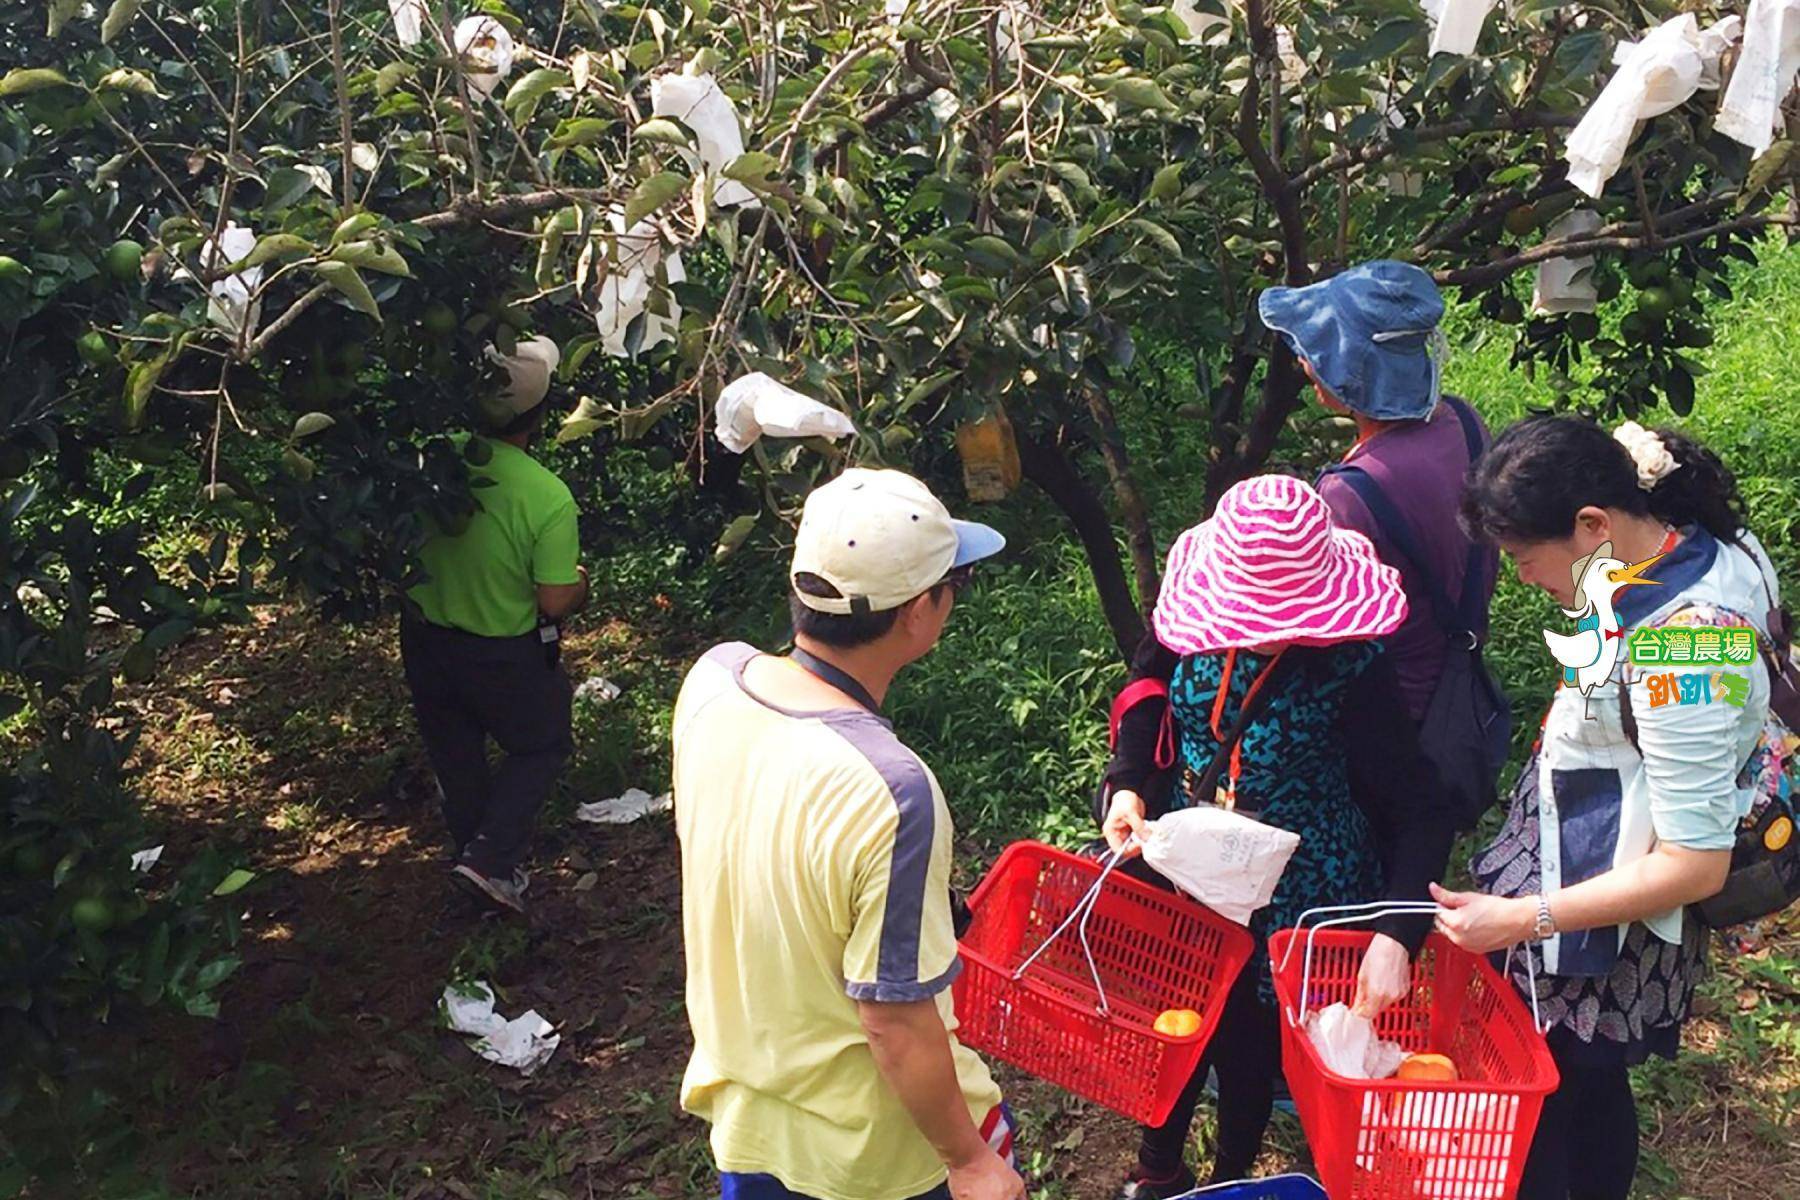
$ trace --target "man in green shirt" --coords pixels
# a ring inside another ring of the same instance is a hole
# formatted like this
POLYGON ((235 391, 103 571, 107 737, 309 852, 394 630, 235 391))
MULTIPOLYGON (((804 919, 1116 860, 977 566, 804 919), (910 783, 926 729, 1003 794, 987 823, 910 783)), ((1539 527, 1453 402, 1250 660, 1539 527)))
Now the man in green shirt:
POLYGON ((507 376, 493 402, 483 406, 488 428, 464 440, 479 509, 461 532, 436 534, 419 552, 427 580, 410 589, 401 628, 402 655, 417 720, 442 792, 444 811, 457 856, 455 882, 490 904, 522 913, 527 878, 521 868, 539 809, 572 749, 570 684, 558 661, 558 621, 580 610, 588 598, 588 575, 578 562, 577 510, 567 485, 530 456, 526 446, 545 420, 550 379, 561 357, 554 342, 540 336, 520 343, 512 356, 494 355, 507 376), (503 758, 490 765, 488 739, 498 744, 503 758))

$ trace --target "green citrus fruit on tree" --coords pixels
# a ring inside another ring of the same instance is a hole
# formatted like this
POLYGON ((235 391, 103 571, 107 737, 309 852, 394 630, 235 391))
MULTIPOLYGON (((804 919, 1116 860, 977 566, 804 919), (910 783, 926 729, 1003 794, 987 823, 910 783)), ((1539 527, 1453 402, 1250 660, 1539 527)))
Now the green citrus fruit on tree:
POLYGON ((465 445, 464 450, 464 458, 470 464, 478 467, 487 465, 492 459, 493 453, 492 447, 485 439, 478 437, 471 437, 465 445))
POLYGON ((101 933, 111 928, 114 918, 113 909, 103 898, 89 896, 76 901, 70 911, 71 919, 77 928, 95 933, 101 933))
POLYGON ((1517 324, 1523 320, 1525 315, 1523 306, 1517 298, 1509 295, 1503 298, 1497 307, 1495 316, 1498 321, 1507 324, 1517 324))
POLYGON ((1593 313, 1574 313, 1568 319, 1568 330, 1571 336, 1584 341, 1593 339, 1600 331, 1600 321, 1593 313))
POLYGON ((1622 281, 1617 274, 1607 274, 1598 279, 1596 285, 1597 299, 1601 302, 1611 301, 1619 295, 1622 289, 1622 281))
POLYGON ((130 239, 119 239, 104 252, 103 263, 108 273, 116 282, 125 283, 137 281, 140 275, 144 247, 130 239))
POLYGON ((14 443, 2 443, 0 447, 0 480, 10 480, 19 478, 29 469, 31 462, 30 454, 22 447, 14 443))
POLYGON ((1651 286, 1643 290, 1638 296, 1637 309, 1651 319, 1658 320, 1667 317, 1674 307, 1674 297, 1668 289, 1660 286, 1651 286))
POLYGON ((103 366, 111 363, 115 357, 106 337, 97 330, 89 330, 80 336, 76 342, 77 352, 82 361, 91 366, 103 366))
POLYGON ((458 323, 456 313, 447 305, 440 301, 427 306, 421 318, 421 324, 428 333, 440 337, 449 335, 454 331, 458 323))
POLYGON ((1527 203, 1510 210, 1503 219, 1506 231, 1516 236, 1523 236, 1533 231, 1538 226, 1538 215, 1535 205, 1527 203))
POLYGON ((13 864, 16 874, 23 878, 36 878, 43 875, 50 867, 50 853, 42 846, 35 843, 26 843, 15 850, 13 856, 13 864))

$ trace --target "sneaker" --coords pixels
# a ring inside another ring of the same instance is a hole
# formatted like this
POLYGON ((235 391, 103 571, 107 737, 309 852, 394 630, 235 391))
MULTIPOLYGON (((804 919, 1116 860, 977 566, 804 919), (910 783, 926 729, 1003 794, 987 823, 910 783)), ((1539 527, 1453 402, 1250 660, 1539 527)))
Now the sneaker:
POLYGON ((1184 1166, 1175 1176, 1162 1179, 1145 1179, 1136 1172, 1127 1180, 1116 1195, 1115 1200, 1170 1200, 1193 1190, 1197 1183, 1195 1174, 1184 1166))
POLYGON ((452 869, 453 880, 476 897, 494 906, 506 909, 521 915, 525 913, 519 872, 508 878, 490 877, 463 862, 452 869))

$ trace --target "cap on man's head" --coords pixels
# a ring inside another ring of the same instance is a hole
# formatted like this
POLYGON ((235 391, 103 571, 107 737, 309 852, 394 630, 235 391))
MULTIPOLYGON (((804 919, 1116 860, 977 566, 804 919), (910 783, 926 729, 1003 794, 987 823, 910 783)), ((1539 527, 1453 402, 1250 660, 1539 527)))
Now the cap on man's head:
POLYGON ((789 576, 814 575, 836 590, 837 596, 817 596, 796 585, 795 591, 804 605, 818 612, 841 614, 874 612, 897 608, 939 584, 951 570, 997 553, 1006 546, 1004 536, 984 524, 955 520, 922 482, 900 471, 853 468, 815 490, 806 498, 789 576))
POLYGON ((553 339, 542 335, 517 341, 513 355, 507 355, 490 345, 486 350, 487 357, 501 368, 504 380, 487 413, 496 424, 503 424, 536 408, 546 397, 553 376, 560 362, 560 351, 553 339))

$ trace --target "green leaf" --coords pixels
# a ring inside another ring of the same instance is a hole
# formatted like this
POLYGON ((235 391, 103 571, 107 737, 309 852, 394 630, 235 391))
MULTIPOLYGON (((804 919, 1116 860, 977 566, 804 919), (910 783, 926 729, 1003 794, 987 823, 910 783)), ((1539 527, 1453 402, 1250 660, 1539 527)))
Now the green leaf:
POLYGON ((1359 45, 1353 46, 1337 57, 1336 66, 1346 69, 1365 67, 1392 57, 1407 46, 1425 31, 1425 22, 1416 18, 1405 17, 1386 22, 1359 45))
POLYGON ((305 414, 297 419, 293 428, 292 436, 297 439, 309 437, 325 431, 336 424, 335 418, 323 412, 313 411, 305 414))
POLYGON ((937 372, 915 383, 907 392, 898 406, 898 411, 903 413, 928 398, 961 373, 960 369, 951 369, 937 372))
POLYGON ((670 119, 658 117, 646 121, 637 127, 633 135, 636 140, 683 146, 691 144, 692 139, 683 126, 670 119))
POLYGON ((403 61, 386 64, 376 73, 375 88, 377 96, 385 96, 394 91, 405 81, 416 76, 417 70, 413 63, 403 61))
POLYGON ((608 119, 585 117, 562 122, 546 144, 554 149, 595 143, 605 139, 609 134, 614 122, 608 119))
POLYGON ((224 897, 229 896, 241 890, 256 878, 256 874, 246 869, 238 868, 230 872, 213 890, 211 894, 215 897, 224 897))
POLYGON ((1158 223, 1142 218, 1134 218, 1128 223, 1157 243, 1160 248, 1172 257, 1179 258, 1185 253, 1181 244, 1173 233, 1158 223))
POLYGON ((233 264, 233 268, 260 266, 279 258, 313 254, 314 247, 305 239, 294 234, 279 233, 262 236, 242 264, 233 264))
POLYGON ((334 261, 385 274, 410 277, 411 271, 405 259, 392 247, 375 241, 359 240, 344 243, 333 250, 330 257, 334 261))
POLYGON ((721 172, 724 177, 758 190, 766 190, 770 187, 769 178, 780 170, 780 162, 773 155, 758 151, 748 151, 729 163, 721 172))
POLYGON ((755 528, 757 521, 756 514, 744 514, 734 519, 723 532, 715 549, 715 560, 724 560, 743 545, 755 528))
POLYGON ((123 91, 158 99, 163 98, 150 77, 142 72, 127 68, 118 68, 107 73, 98 84, 98 90, 107 91, 123 91))
POLYGON ((629 230, 640 220, 654 212, 683 192, 689 183, 687 177, 673 172, 661 172, 645 180, 633 191, 626 204, 623 217, 624 227, 629 230))
POLYGON ((235 956, 224 956, 206 964, 196 974, 193 986, 198 992, 207 992, 217 987, 233 974, 241 964, 241 960, 235 956))
POLYGON ((76 86, 58 71, 50 68, 16 68, 0 78, 0 99, 11 98, 57 87, 72 87, 76 86))
MULTIPOLYGON (((292 205, 318 186, 318 179, 314 173, 291 166, 284 166, 271 172, 265 184, 263 207, 266 212, 276 212, 292 205)), ((329 192, 329 187, 321 190, 329 192)))
POLYGON ((107 13, 102 25, 101 37, 103 43, 110 43, 114 37, 128 26, 140 10, 143 0, 114 0, 107 13))
POLYGON ((49 0, 48 7, 47 33, 50 38, 56 38, 69 20, 80 12, 83 0, 49 0))
POLYGON ((128 431, 134 431, 141 428, 149 400, 161 375, 168 365, 170 354, 166 351, 151 359, 133 364, 127 375, 124 414, 124 423, 128 431))
POLYGON ((601 427, 602 423, 599 419, 571 417, 563 422, 554 438, 555 444, 564 445, 590 435, 601 427))
POLYGON ((312 459, 290 446, 283 451, 281 462, 283 469, 300 482, 310 482, 316 474, 316 465, 312 459))
POLYGON ((1150 189, 1151 198, 1159 202, 1166 202, 1174 198, 1180 192, 1183 163, 1178 161, 1169 163, 1157 170, 1150 189))
POLYGON ((502 107, 518 122, 520 109, 534 106, 546 95, 555 89, 570 87, 572 82, 568 73, 558 69, 540 67, 529 72, 514 83, 506 94, 502 107))
POLYGON ((692 15, 693 21, 700 22, 708 19, 712 7, 711 0, 683 0, 684 5, 692 15))
POLYGON ((1108 90, 1113 99, 1128 109, 1151 110, 1172 113, 1177 108, 1154 80, 1130 76, 1112 81, 1108 90))
POLYGON ((1752 196, 1766 187, 1788 165, 1795 147, 1794 141, 1784 138, 1776 141, 1752 163, 1739 202, 1739 208, 1745 207, 1752 196))
POLYGON ((377 228, 380 223, 380 218, 376 213, 360 212, 347 217, 337 225, 331 238, 331 245, 335 246, 340 243, 358 238, 364 233, 377 228))
POLYGON ((381 317, 379 309, 367 285, 355 267, 347 263, 335 261, 327 261, 314 265, 316 273, 347 299, 354 308, 380 321, 381 317))

